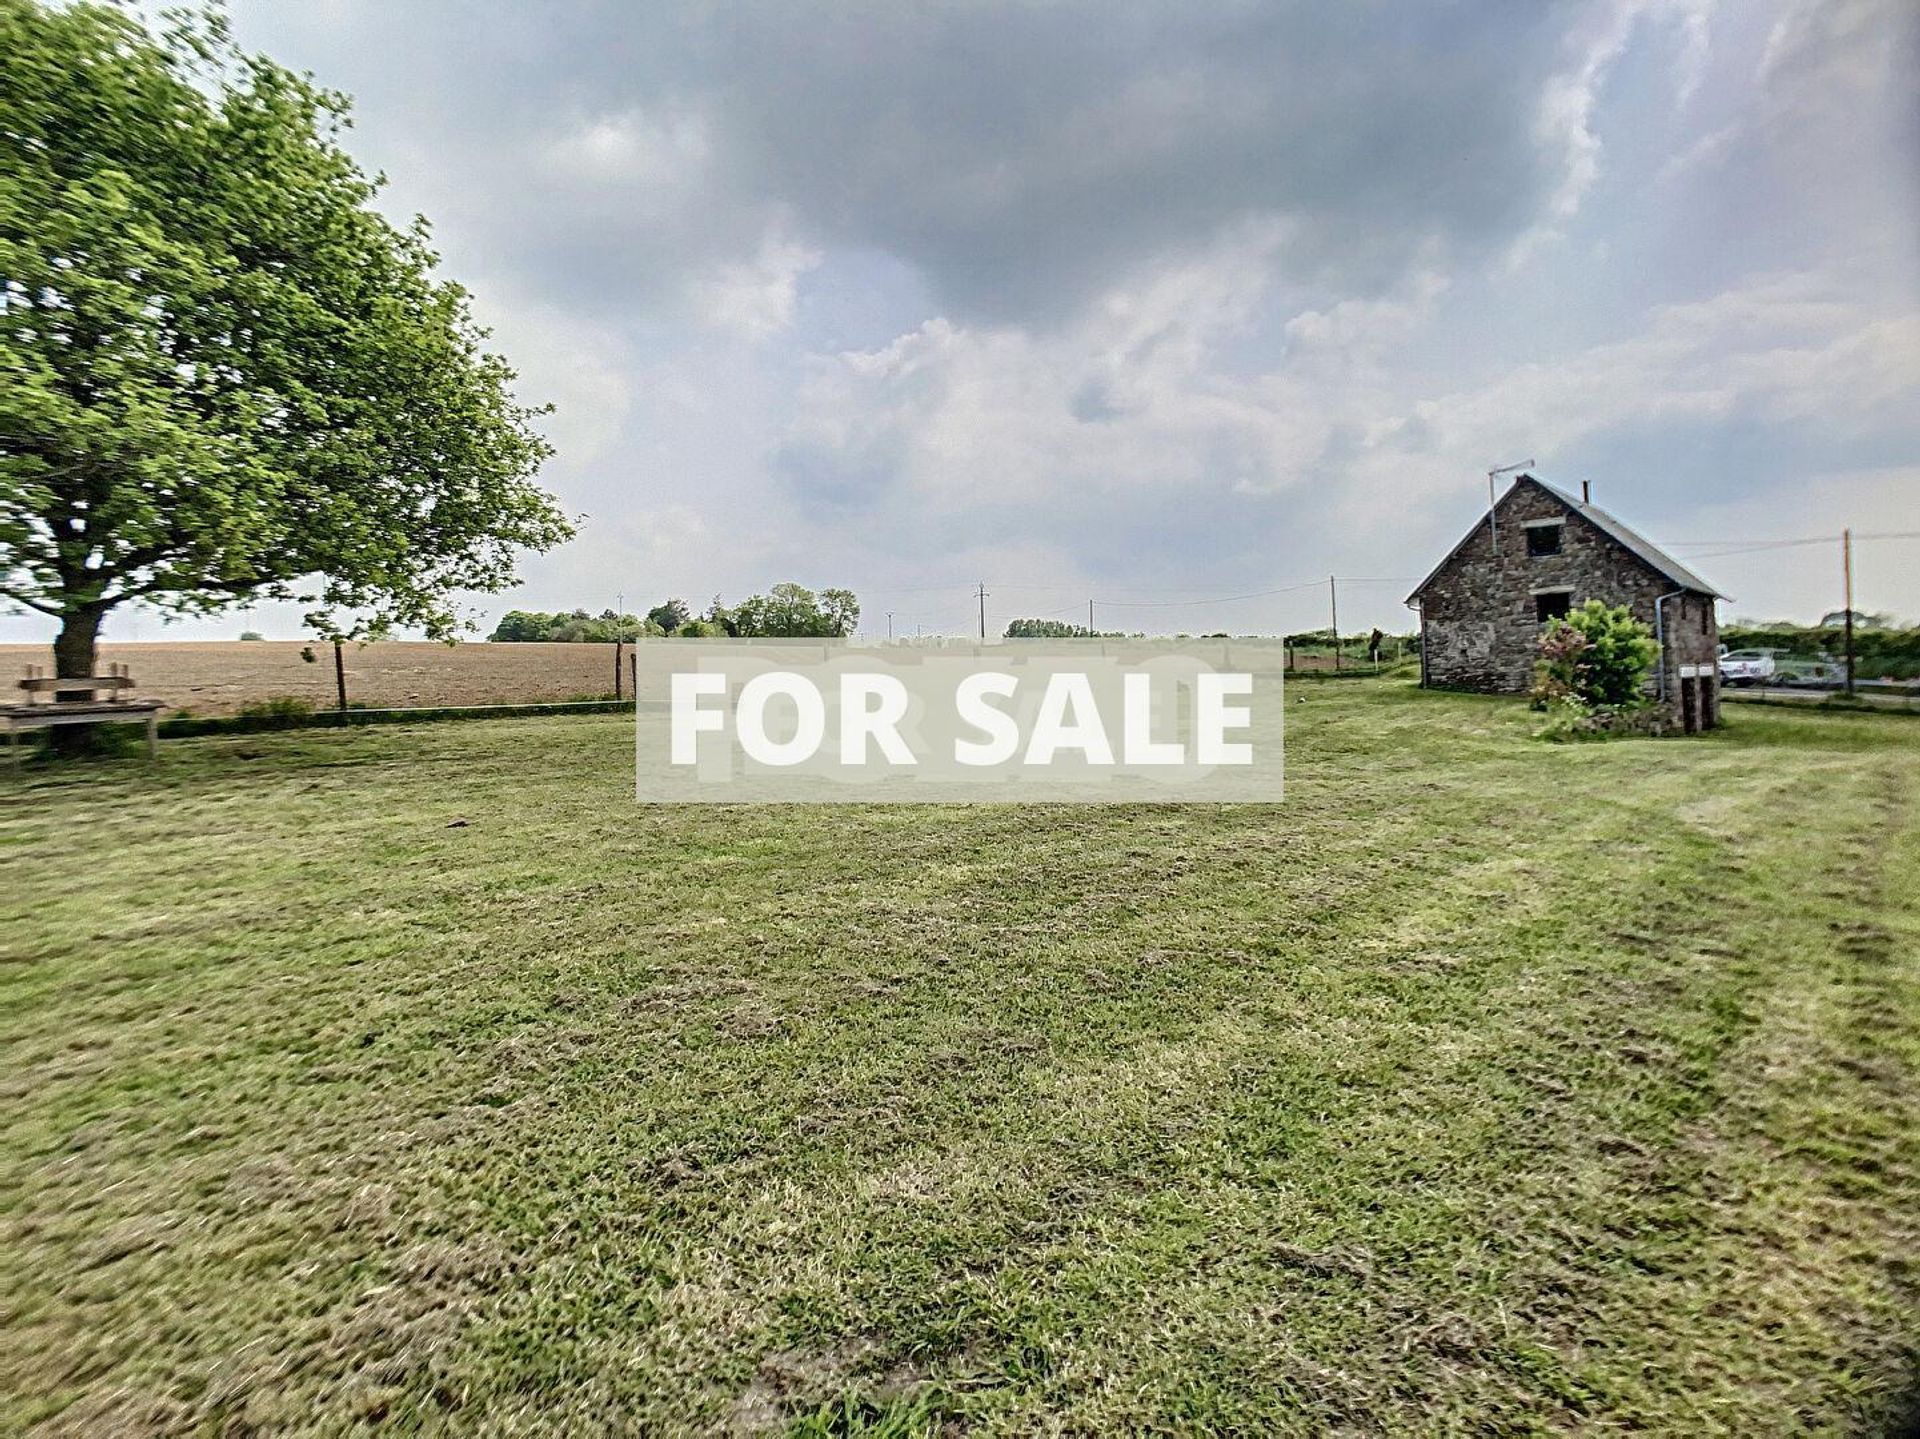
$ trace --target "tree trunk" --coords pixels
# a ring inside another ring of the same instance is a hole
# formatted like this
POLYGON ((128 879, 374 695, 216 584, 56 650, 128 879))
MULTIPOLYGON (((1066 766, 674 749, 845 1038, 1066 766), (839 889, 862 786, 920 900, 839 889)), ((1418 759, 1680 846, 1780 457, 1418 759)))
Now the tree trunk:
MULTIPOLYGON (((63 617, 62 627, 54 642, 55 674, 57 678, 88 678, 96 673, 98 635, 105 613, 103 608, 96 606, 82 606, 68 611, 63 617)), ((57 699, 91 698, 93 690, 89 687, 82 691, 58 691, 57 699)))
MULTIPOLYGON (((98 636, 106 611, 105 607, 88 605, 71 609, 62 617, 62 627, 54 642, 55 678, 89 678, 96 673, 98 636)), ((92 726, 65 726, 47 729, 48 747, 53 754, 74 755, 93 753, 99 749, 98 736, 92 726)), ((92 699, 95 693, 90 685, 70 691, 55 691, 55 701, 92 699)))

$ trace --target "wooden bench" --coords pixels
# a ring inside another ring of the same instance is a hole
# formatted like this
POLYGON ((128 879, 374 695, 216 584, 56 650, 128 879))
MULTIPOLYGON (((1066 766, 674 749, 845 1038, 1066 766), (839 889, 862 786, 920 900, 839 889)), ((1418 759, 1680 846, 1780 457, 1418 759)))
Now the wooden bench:
POLYGON ((158 759, 157 722, 159 711, 165 707, 160 701, 127 698, 124 694, 134 684, 124 664, 114 664, 106 675, 52 677, 31 666, 17 686, 28 695, 26 703, 0 706, 0 724, 7 731, 10 755, 16 768, 20 762, 18 734, 23 730, 144 720, 149 759, 158 759), (60 694, 83 694, 86 699, 59 699, 60 694))
POLYGON ((118 702, 118 691, 131 688, 134 681, 122 671, 110 674, 81 677, 61 678, 32 674, 18 682, 19 688, 29 693, 29 703, 34 703, 39 694, 86 690, 96 695, 103 690, 109 691, 108 702, 118 702))

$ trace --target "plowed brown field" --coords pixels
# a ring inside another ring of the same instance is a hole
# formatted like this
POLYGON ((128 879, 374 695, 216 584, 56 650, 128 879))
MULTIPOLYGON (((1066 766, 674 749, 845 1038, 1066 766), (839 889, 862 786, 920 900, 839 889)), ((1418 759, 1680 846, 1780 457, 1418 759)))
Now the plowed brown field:
MULTIPOLYGON (((614 648, 599 644, 385 642, 344 648, 348 702, 373 708, 550 702, 612 694, 614 648)), ((123 642, 101 646, 100 663, 126 663, 135 682, 133 693, 202 715, 231 714, 245 705, 283 696, 298 697, 321 709, 337 703, 331 646, 291 641, 123 642)), ((9 693, 30 664, 51 673, 51 647, 42 645, 0 644, 0 681, 9 693)))

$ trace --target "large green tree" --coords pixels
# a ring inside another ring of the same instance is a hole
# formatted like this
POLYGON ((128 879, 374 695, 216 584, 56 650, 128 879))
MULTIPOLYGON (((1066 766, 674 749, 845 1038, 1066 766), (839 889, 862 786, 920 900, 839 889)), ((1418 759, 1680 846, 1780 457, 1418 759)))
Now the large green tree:
POLYGON ((340 146, 348 100, 265 58, 236 51, 217 13, 170 19, 156 31, 116 8, 0 0, 0 598, 58 618, 57 674, 91 674, 101 620, 116 605, 136 600, 172 613, 206 613, 264 598, 305 600, 321 633, 368 636, 402 624, 442 637, 456 629, 455 594, 510 586, 515 547, 548 548, 572 533, 567 519, 532 479, 549 449, 512 393, 513 371, 485 348, 462 288, 438 278, 424 220, 400 229, 372 208, 378 187, 340 146))
POLYGON ((775 584, 767 595, 753 595, 727 610, 716 601, 711 615, 733 635, 748 638, 803 637, 845 637, 851 635, 859 622, 860 606, 853 592, 832 587, 817 594, 793 582, 775 584))

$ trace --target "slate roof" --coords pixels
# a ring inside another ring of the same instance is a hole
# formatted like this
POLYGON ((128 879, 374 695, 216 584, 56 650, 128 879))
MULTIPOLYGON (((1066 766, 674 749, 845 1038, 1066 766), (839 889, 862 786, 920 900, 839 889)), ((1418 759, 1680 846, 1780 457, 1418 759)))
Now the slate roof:
MULTIPOLYGON (((1725 598, 1713 586, 1607 512, 1529 474, 1522 474, 1516 478, 1538 486, 1594 525, 1658 573, 1669 579, 1679 588, 1714 598, 1725 598)), ((1407 597, 1408 604, 1416 599, 1487 520, 1484 514, 1476 523, 1407 597)))

